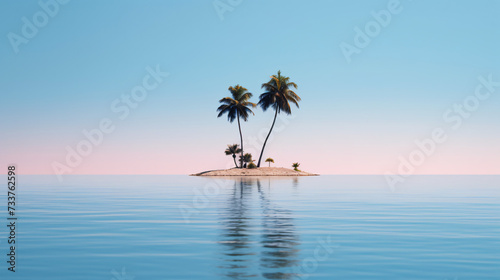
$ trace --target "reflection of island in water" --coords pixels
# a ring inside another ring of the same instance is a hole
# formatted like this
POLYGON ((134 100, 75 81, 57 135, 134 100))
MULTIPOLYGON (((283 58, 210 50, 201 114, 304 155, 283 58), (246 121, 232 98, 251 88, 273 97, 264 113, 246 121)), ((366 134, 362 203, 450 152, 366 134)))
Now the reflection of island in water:
POLYGON ((267 279, 291 279, 295 276, 292 272, 292 268, 298 264, 298 236, 295 230, 291 211, 277 206, 270 201, 269 194, 271 181, 269 181, 267 188, 263 187, 259 179, 245 178, 238 178, 235 182, 226 207, 223 210, 221 225, 222 229, 219 243, 223 246, 222 257, 223 264, 218 267, 223 270, 222 274, 231 279, 259 278, 263 277, 267 279))

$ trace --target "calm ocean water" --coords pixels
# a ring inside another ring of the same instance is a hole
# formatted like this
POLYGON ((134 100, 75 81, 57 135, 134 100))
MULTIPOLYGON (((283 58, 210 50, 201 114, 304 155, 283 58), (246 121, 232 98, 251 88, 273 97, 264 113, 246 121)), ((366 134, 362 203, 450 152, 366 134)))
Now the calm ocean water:
POLYGON ((0 279, 58 280, 87 279, 121 280, 190 279, 425 279, 433 280, 500 279, 500 176, 415 176, 393 189, 388 187, 383 176, 331 176, 288 178, 242 178, 216 179, 182 176, 67 176, 63 183, 59 183, 51 176, 20 176, 17 196, 18 204, 16 273, 7 271, 6 177, 2 176, 0 195, 1 222, 0 233, 0 279))

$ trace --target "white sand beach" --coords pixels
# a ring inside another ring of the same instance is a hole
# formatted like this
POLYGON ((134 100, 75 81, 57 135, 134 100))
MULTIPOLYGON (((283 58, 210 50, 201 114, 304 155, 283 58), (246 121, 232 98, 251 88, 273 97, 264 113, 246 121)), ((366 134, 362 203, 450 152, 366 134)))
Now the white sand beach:
POLYGON ((214 170, 202 172, 194 174, 191 174, 191 176, 319 176, 319 174, 315 174, 302 171, 294 171, 296 170, 280 167, 259 167, 261 168, 249 169, 245 168, 241 169, 239 168, 235 168, 223 170, 214 170))

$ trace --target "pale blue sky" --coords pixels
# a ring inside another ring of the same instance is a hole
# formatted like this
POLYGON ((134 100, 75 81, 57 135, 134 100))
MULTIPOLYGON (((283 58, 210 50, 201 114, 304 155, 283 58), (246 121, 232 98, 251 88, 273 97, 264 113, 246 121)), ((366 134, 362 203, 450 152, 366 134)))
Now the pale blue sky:
MULTIPOLYGON (((228 161, 221 152, 226 144, 239 142, 236 126, 216 117, 217 100, 228 95, 227 87, 240 83, 254 93, 255 103, 261 91, 260 85, 279 69, 299 85, 298 93, 303 99, 300 110, 294 110, 296 118, 269 146, 269 156, 282 157, 281 165, 287 166, 294 156, 284 156, 290 149, 297 152, 296 161, 325 173, 337 173, 343 162, 333 162, 347 151, 364 154, 377 150, 387 151, 388 158, 366 156, 368 163, 360 165, 359 173, 375 173, 379 160, 389 166, 398 162, 394 155, 411 150, 413 139, 427 135, 435 127, 443 124, 442 115, 445 110, 474 92, 478 76, 491 74, 500 81, 500 30, 500 1, 399 1, 402 9, 369 45, 347 63, 339 47, 342 42, 353 44, 355 26, 362 28, 373 19, 370 12, 385 9, 390 1, 243 1, 220 19, 211 1, 73 1, 61 6, 57 14, 15 53, 7 36, 11 32, 21 35, 24 17, 31 19, 41 8, 37 1, 0 1, 0 90, 2 98, 0 147, 7 161, 23 161, 15 154, 30 153, 40 165, 35 170, 50 171, 50 162, 63 159, 66 145, 73 145, 82 138, 81 130, 95 127, 102 117, 113 117, 110 107, 111 102, 142 82, 146 66, 158 66, 171 74, 127 119, 117 125, 117 130, 97 149, 102 155, 93 157, 107 161, 115 153, 130 153, 129 158, 146 155, 144 161, 159 162, 163 157, 165 166, 174 173, 193 172, 200 168, 220 167, 228 161), (191 161, 195 170, 179 165, 179 161, 191 161)), ((491 96, 449 143, 449 154, 457 154, 464 145, 481 148, 489 141, 498 143, 500 136, 498 132, 500 96, 491 96)), ((244 125, 245 136, 255 135, 268 124, 273 114, 256 109, 256 116, 244 125)), ((451 159, 444 154, 440 167, 451 159)), ((84 173, 93 168, 82 167, 84 173)))

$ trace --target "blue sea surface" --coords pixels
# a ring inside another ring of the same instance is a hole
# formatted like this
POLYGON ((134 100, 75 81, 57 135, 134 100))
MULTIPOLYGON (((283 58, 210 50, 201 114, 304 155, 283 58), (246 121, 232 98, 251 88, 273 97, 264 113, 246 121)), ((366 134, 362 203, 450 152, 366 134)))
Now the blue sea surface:
POLYGON ((340 176, 255 178, 249 177, 127 176, 68 175, 60 183, 52 176, 37 176, 19 175, 18 180, 16 215, 16 273, 8 271, 7 185, 5 176, 0 176, 0 279, 52 280, 93 279, 117 280, 196 279, 393 279, 462 280, 500 279, 500 176, 413 176, 395 187, 388 186, 383 176, 340 176))

